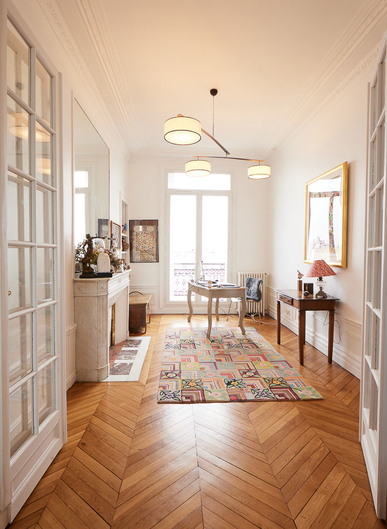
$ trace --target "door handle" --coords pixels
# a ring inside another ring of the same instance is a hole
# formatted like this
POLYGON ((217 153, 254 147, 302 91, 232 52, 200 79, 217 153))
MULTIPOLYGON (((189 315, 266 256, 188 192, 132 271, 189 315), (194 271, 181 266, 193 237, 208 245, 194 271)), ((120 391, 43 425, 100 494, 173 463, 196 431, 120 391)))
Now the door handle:
POLYGON ((9 289, 8 291, 8 295, 9 297, 12 293, 9 289))

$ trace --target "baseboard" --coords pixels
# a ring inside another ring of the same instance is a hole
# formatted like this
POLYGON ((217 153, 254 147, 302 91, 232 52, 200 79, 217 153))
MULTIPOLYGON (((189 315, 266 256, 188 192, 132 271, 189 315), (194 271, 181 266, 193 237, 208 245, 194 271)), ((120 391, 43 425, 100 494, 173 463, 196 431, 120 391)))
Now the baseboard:
MULTIPOLYGON (((361 354, 362 349, 361 345, 362 325, 358 322, 349 319, 335 312, 335 332, 333 352, 333 360, 356 377, 360 379, 361 373, 361 354)), ((314 347, 326 355, 328 350, 328 326, 326 322, 325 312, 308 312, 306 318, 306 341, 314 347), (320 332, 326 328, 326 333, 320 332)), ((298 335, 298 311, 290 306, 283 304, 281 306, 281 323, 290 330, 298 335)), ((268 314, 275 319, 277 319, 277 291, 271 287, 267 287, 268 291, 268 314)))
POLYGON ((66 391, 75 383, 76 379, 75 357, 75 353, 76 333, 77 326, 75 323, 66 329, 66 363, 65 361, 66 368, 66 391))
POLYGON ((10 522, 9 518, 9 514, 8 509, 4 510, 5 511, 0 512, 0 529, 5 529, 9 523, 10 522))
POLYGON ((46 471, 48 467, 54 459, 63 445, 63 443, 58 439, 54 439, 44 452, 35 462, 28 475, 14 492, 12 502, 9 507, 9 514, 12 521, 14 519, 46 471))
MULTIPOLYGON (((173 307, 167 306, 162 309, 153 309, 151 314, 170 315, 184 315, 189 313, 187 303, 177 307, 173 307)), ((193 316, 198 315, 207 315, 207 306, 203 307, 193 308, 193 316)), ((223 317, 227 316, 228 310, 228 305, 226 306, 219 306, 219 316, 223 317)), ((236 310, 234 309, 230 311, 230 315, 233 315, 237 314, 236 310)), ((215 306, 214 304, 213 315, 213 321, 214 323, 215 310, 215 306)))
POLYGON ((76 381, 76 371, 75 371, 69 375, 66 379, 66 391, 69 390, 76 381))

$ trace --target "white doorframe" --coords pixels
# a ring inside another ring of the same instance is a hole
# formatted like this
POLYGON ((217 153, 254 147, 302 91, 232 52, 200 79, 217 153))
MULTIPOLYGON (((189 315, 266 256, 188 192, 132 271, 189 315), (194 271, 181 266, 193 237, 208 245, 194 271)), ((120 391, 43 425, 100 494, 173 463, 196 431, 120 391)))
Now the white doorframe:
MULTIPOLYGON (((6 248, 7 244, 6 230, 7 222, 6 196, 7 188, 7 107, 6 101, 7 95, 6 77, 7 73, 6 49, 7 41, 7 4, 6 0, 0 0, 0 119, 0 236, 0 248, 6 248)), ((8 385, 2 374, 9 372, 8 361, 8 355, 1 354, 0 393, 0 410, 1 415, 0 428, 0 525, 2 529, 8 524, 8 513, 7 508, 10 502, 9 469, 9 438, 6 434, 9 430, 9 414, 8 407, 3 404, 8 401, 8 385)), ((7 293, 8 287, 6 272, 8 268, 7 252, 0 250, 0 310, 1 324, 0 329, 1 345, 0 352, 6 351, 8 339, 8 297, 7 293)))

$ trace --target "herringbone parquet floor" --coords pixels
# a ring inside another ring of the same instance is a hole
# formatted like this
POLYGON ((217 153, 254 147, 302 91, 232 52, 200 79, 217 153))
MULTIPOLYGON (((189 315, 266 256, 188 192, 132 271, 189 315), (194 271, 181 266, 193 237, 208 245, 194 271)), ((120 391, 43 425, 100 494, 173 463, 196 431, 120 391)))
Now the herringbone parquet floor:
MULTIPOLYGON (((266 324, 252 323, 324 397, 324 401, 311 402, 198 404, 194 405, 157 405, 156 396, 166 327, 187 325, 184 316, 154 316, 147 332, 153 337, 140 383, 76 383, 68 393, 68 440, 10 527, 17 529, 35 527, 41 529, 83 528, 196 529, 309 528, 362 529, 386 527, 376 518, 358 435, 359 381, 336 364, 328 365, 326 357, 310 346, 306 346, 305 367, 299 367, 297 336, 283 328, 282 346, 277 346, 275 321, 266 317, 266 324)), ((198 316, 191 322, 195 326, 205 325, 205 318, 198 316)), ((231 322, 220 321, 221 326, 236 325, 235 317, 231 322)))

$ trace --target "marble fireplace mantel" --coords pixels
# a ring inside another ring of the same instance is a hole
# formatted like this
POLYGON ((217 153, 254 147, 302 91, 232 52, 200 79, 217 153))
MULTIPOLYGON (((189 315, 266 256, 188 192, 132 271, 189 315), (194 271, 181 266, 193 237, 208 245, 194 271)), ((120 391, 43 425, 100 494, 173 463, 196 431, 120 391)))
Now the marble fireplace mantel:
POLYGON ((117 343, 129 338, 129 270, 121 273, 114 274, 112 278, 82 279, 78 278, 74 279, 74 318, 77 325, 76 338, 76 381, 101 381, 108 377, 109 373, 109 309, 115 303, 115 334, 117 343))

